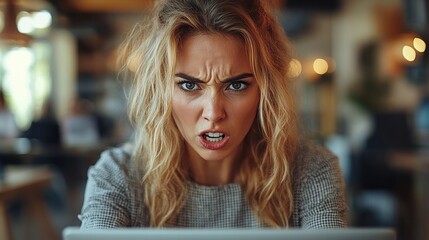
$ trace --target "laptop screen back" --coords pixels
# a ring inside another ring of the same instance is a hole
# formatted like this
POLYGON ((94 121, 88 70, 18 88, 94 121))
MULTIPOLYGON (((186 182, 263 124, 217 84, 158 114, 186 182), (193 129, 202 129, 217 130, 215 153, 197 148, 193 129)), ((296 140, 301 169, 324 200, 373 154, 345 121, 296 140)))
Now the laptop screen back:
POLYGON ((141 228, 127 228, 96 230, 81 230, 76 227, 69 227, 63 230, 63 240, 139 240, 143 239, 148 240, 230 240, 312 240, 316 239, 319 240, 395 240, 396 236, 395 231, 391 229, 371 228, 372 229, 358 228, 328 229, 318 230, 288 229, 185 229, 163 229, 141 228))

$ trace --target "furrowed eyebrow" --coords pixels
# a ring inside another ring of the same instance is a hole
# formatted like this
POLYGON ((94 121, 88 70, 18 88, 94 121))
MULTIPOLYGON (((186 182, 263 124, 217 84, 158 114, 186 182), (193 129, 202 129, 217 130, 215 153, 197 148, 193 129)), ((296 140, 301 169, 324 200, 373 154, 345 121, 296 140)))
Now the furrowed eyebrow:
POLYGON ((185 79, 194 83, 203 83, 205 82, 199 79, 188 75, 183 73, 176 73, 175 76, 185 79))
MULTIPOLYGON (((252 77, 254 77, 255 76, 251 73, 245 73, 234 76, 225 79, 220 82, 224 83, 228 83, 236 81, 242 79, 252 77)), ((183 73, 176 73, 175 76, 182 78, 195 83, 204 83, 204 81, 200 79, 193 77, 183 73)))
POLYGON ((224 83, 228 83, 236 81, 242 79, 252 77, 253 77, 255 76, 251 73, 245 73, 241 74, 238 74, 240 75, 230 77, 225 79, 220 82, 224 83))

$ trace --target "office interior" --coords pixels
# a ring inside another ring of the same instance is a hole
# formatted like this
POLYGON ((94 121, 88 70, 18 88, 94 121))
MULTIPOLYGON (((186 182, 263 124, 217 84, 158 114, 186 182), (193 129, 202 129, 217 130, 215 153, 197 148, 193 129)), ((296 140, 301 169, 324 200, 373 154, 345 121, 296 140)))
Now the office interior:
MULTIPOLYGON (((333 151, 338 157, 344 175, 351 227, 386 227, 395 229, 399 240, 429 240, 429 82, 428 69, 429 1, 423 0, 270 0, 273 12, 281 23, 292 45, 291 75, 297 92, 296 99, 303 133, 333 151)), ((61 239, 61 231, 67 226, 76 226, 80 224, 78 217, 82 204, 87 170, 106 148, 118 146, 132 139, 133 132, 126 115, 127 88, 116 61, 119 45, 132 25, 153 6, 155 0, 0 0, 0 88, 6 103, 0 106, 0 121, 6 110, 12 115, 15 123, 0 122, 0 227, 1 239, 61 239)))

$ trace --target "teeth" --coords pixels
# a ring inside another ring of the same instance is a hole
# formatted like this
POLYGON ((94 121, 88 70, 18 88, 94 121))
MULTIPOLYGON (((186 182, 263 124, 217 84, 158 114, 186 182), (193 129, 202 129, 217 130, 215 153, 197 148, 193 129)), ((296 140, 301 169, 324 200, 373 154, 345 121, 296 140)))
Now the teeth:
POLYGON ((212 142, 216 142, 220 141, 224 138, 224 134, 223 133, 215 132, 208 132, 204 134, 204 137, 207 141, 212 142))
POLYGON ((216 138, 221 136, 222 135, 224 134, 217 132, 209 132, 205 134, 207 135, 207 136, 212 138, 216 138))

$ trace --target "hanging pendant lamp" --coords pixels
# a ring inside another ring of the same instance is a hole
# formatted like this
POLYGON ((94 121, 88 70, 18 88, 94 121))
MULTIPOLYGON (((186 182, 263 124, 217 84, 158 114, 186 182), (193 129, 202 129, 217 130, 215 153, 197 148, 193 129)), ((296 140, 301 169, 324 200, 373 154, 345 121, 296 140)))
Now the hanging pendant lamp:
POLYGON ((18 31, 17 24, 17 15, 16 6, 14 2, 14 0, 6 0, 6 2, 4 12, 4 27, 2 32, 0 32, 0 42, 2 42, 9 45, 28 46, 31 40, 31 37, 18 31))

